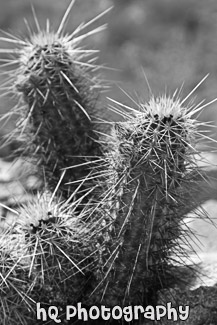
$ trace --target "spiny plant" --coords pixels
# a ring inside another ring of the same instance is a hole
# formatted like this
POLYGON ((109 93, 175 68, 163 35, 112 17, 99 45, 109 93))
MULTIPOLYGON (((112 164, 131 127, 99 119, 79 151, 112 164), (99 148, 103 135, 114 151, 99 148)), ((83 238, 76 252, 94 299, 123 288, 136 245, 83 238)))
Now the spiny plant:
MULTIPOLYGON (((29 37, 21 39, 4 31, 6 37, 1 37, 0 40, 17 45, 17 49, 1 49, 1 53, 14 54, 15 58, 3 59, 3 66, 12 67, 8 72, 10 78, 6 83, 6 94, 13 93, 17 98, 18 103, 12 112, 19 115, 16 129, 8 138, 18 139, 22 142, 18 153, 30 160, 38 166, 38 172, 46 183, 51 192, 52 192, 61 178, 61 182, 58 187, 58 192, 61 192, 64 198, 68 198, 74 191, 76 187, 73 182, 94 178, 91 174, 90 163, 97 163, 101 150, 98 141, 99 124, 96 123, 98 116, 103 114, 102 109, 97 102, 100 92, 107 87, 102 85, 97 71, 101 68, 96 64, 96 59, 92 56, 98 51, 86 49, 81 43, 86 38, 105 29, 106 25, 102 25, 82 35, 81 32, 108 12, 111 8, 106 10, 91 20, 78 26, 72 33, 64 33, 67 19, 75 1, 73 0, 67 9, 56 31, 50 30, 50 24, 47 20, 46 30, 41 29, 33 8, 36 27, 36 32, 32 32, 27 22, 29 37)), ((88 187, 88 182, 82 184, 80 191, 84 191, 88 187)))
POLYGON ((11 70, 8 91, 17 95, 19 99, 14 111, 21 116, 13 137, 18 135, 23 144, 22 155, 34 159, 42 176, 44 171, 50 194, 36 198, 20 208, 18 217, 12 233, 15 239, 6 237, 12 247, 8 252, 6 242, 1 241, 1 276, 0 289, 3 293, 0 299, 3 312, 1 316, 5 324, 13 318, 21 320, 25 324, 27 318, 18 311, 25 305, 31 311, 35 302, 39 301, 45 305, 63 306, 81 301, 89 305, 102 303, 111 306, 118 305, 123 306, 154 302, 156 290, 178 284, 182 275, 182 268, 175 267, 173 262, 179 260, 182 267, 182 257, 188 254, 181 242, 191 249, 188 239, 189 229, 182 228, 186 211, 186 206, 194 208, 197 188, 197 180, 203 177, 203 173, 197 166, 194 160, 197 142, 202 140, 198 128, 200 124, 192 116, 211 103, 185 106, 186 101, 205 78, 196 87, 185 99, 180 100, 178 91, 172 96, 152 97, 148 103, 137 103, 137 110, 112 100, 116 106, 110 108, 117 111, 125 118, 124 122, 115 123, 105 149, 106 155, 102 156, 95 118, 102 113, 96 104, 98 89, 102 89, 98 76, 92 76, 98 68, 92 58, 86 59, 95 52, 80 47, 80 41, 104 28, 104 26, 99 27, 88 33, 78 36, 81 31, 102 16, 105 12, 87 23, 81 24, 72 34, 64 34, 65 22, 74 3, 73 0, 66 11, 56 32, 51 32, 49 24, 42 31, 35 14, 37 33, 30 32, 29 39, 20 39, 7 33, 0 40, 16 44, 18 48, 14 50, 5 49, 0 52, 17 54, 16 59, 7 59, 6 66, 18 64, 18 68, 11 70), (87 181, 98 176, 103 177, 100 186, 105 189, 93 204, 91 200, 94 187, 87 181), (120 112, 122 107, 126 108, 129 112, 120 112), (59 201, 57 197, 64 197, 65 201, 59 201), (75 187, 75 182, 80 182, 80 187, 75 187), (20 308, 9 308, 11 304, 20 308), (83 207, 84 199, 87 204, 83 207))
POLYGON ((10 231, 10 236, 5 232, 0 242, 1 264, 0 274, 1 278, 0 286, 2 313, 1 318, 6 324, 9 319, 14 317, 16 321, 20 319, 20 324, 32 324, 36 319, 35 311, 37 301, 42 306, 47 307, 51 305, 59 307, 59 313, 60 319, 64 319, 65 315, 61 310, 65 310, 67 305, 74 304, 83 300, 83 296, 87 295, 88 292, 93 290, 92 282, 95 283, 93 279, 94 274, 93 270, 96 266, 95 260, 98 261, 99 248, 97 244, 96 238, 91 240, 92 232, 98 226, 99 220, 97 220, 97 225, 93 222, 86 227, 84 221, 91 213, 90 207, 86 207, 78 213, 77 208, 79 201, 75 201, 72 203, 59 201, 47 192, 39 195, 26 204, 20 207, 19 211, 19 215, 14 225, 10 231), (12 304, 14 308, 10 308, 12 304))
MULTIPOLYGON (((107 180, 107 210, 110 217, 106 240, 104 242, 104 251, 97 276, 98 284, 90 296, 90 301, 94 303, 99 302, 111 306, 117 305, 122 306, 157 302, 155 295, 159 289, 182 284, 188 285, 193 279, 196 270, 195 266, 185 268, 184 260, 189 256, 192 249, 189 240, 190 229, 183 227, 185 214, 197 206, 195 202, 198 189, 198 180, 204 179, 203 170, 198 167, 193 156, 198 152, 197 144, 207 137, 199 132, 200 122, 192 118, 205 107, 216 100, 206 104, 190 105, 185 105, 188 98, 203 81, 206 77, 193 89, 187 97, 181 101, 178 90, 171 96, 152 97, 147 103, 137 103, 137 109, 122 104, 112 100, 115 105, 110 105, 112 109, 119 112, 126 121, 115 123, 110 138, 111 145, 106 157, 107 167, 110 171, 110 176, 107 180), (127 111, 120 110, 124 107, 127 111)), ((198 211, 199 218, 207 218, 206 214, 198 211)))

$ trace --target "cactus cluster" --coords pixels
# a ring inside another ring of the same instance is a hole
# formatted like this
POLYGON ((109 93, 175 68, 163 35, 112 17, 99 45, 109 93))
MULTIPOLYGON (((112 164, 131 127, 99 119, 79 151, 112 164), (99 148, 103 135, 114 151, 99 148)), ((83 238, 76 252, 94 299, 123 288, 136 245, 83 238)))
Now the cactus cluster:
POLYGON ((190 253, 185 248, 191 249, 186 230, 182 227, 187 211, 196 207, 195 198, 198 179, 205 177, 194 160, 197 143, 201 138, 198 129, 199 123, 192 117, 210 103, 192 106, 185 104, 188 98, 204 80, 204 78, 186 98, 181 100, 177 91, 171 96, 151 97, 149 101, 138 103, 136 109, 112 100, 116 111, 123 115, 125 121, 113 123, 107 142, 97 120, 103 113, 97 98, 103 88, 97 73, 98 68, 91 56, 95 51, 87 50, 79 43, 86 37, 102 30, 104 26, 80 36, 81 31, 103 15, 107 10, 89 22, 80 26, 70 34, 63 34, 65 22, 74 3, 72 0, 56 32, 50 31, 49 23, 43 31, 34 17, 39 31, 24 40, 2 37, 3 41, 15 43, 19 48, 13 51, 16 57, 10 64, 18 63, 18 67, 11 73, 9 90, 19 98, 14 111, 19 114, 17 128, 9 138, 19 138, 21 145, 18 151, 22 158, 28 158, 37 170, 37 174, 44 185, 33 200, 20 206, 15 224, 0 237, 0 304, 0 317, 4 324, 35 324, 35 305, 38 301, 44 306, 55 305, 61 308, 81 302, 88 305, 122 306, 156 303, 158 289, 190 284, 196 271, 193 265, 188 273, 181 259, 190 253))

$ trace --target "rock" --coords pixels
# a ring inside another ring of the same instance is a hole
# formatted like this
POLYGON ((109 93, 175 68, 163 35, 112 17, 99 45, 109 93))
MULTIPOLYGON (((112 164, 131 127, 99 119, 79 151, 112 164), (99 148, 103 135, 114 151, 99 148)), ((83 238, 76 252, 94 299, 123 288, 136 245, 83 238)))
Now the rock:
MULTIPOLYGON (((186 321, 179 320, 175 323, 178 325, 217 325, 217 286, 212 287, 200 287, 195 290, 191 291, 192 290, 181 291, 177 289, 163 290, 159 292, 158 299, 158 305, 165 305, 169 302, 171 302, 173 307, 185 306, 189 306, 189 316, 186 321)), ((168 320, 166 316, 162 320, 162 325, 174 323, 174 320, 168 320)))

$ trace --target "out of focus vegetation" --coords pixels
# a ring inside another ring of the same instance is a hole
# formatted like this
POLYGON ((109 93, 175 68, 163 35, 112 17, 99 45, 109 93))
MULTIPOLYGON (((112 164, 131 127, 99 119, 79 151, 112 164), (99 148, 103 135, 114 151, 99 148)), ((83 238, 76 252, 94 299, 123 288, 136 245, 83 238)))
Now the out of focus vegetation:
MULTIPOLYGON (((83 21, 92 18, 100 12, 113 5, 113 10, 99 21, 95 26, 100 23, 108 23, 107 30, 88 39, 91 48, 100 48, 99 63, 112 68, 103 70, 104 78, 112 81, 111 89, 104 95, 131 105, 134 103, 117 87, 119 86, 132 95, 147 100, 149 95, 148 87, 144 76, 143 69, 154 94, 165 92, 171 93, 184 82, 182 96, 186 95, 206 74, 211 73, 208 78, 197 91, 196 103, 205 98, 208 102, 217 96, 217 1, 209 0, 84 0, 77 0, 67 25, 67 30, 71 31, 83 21)), ((41 26, 45 26, 47 17, 51 21, 51 25, 56 29, 62 16, 70 1, 66 0, 9 0, 0 0, 1 9, 0 14, 0 28, 22 37, 28 34, 23 18, 25 17, 36 30, 31 9, 32 2, 36 12, 41 26)), ((203 111, 200 117, 203 121, 213 120, 217 126, 217 102, 203 111)), ((13 101, 9 98, 1 98, 0 105, 0 112, 5 112, 14 105, 13 101)), ((12 122, 6 127, 9 129, 14 126, 12 122)), ((217 139, 215 127, 212 135, 217 139)), ((5 43, 0 42, 0 48, 5 47, 5 43)), ((4 80, 4 74, 0 78, 4 80)))

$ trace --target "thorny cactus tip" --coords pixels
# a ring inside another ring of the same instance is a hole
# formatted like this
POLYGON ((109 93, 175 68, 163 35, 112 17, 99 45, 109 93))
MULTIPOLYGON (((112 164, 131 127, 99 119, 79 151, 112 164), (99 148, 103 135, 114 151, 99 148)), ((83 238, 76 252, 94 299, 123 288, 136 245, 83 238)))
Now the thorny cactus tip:
MULTIPOLYGON (((107 156, 107 167, 110 172, 107 182, 108 209, 113 220, 109 222, 108 235, 104 245, 103 266, 98 274, 99 282, 91 296, 93 303, 100 301, 109 305, 117 305, 140 304, 154 302, 156 293, 159 289, 176 285, 187 285, 192 283, 196 269, 194 265, 184 267, 183 259, 190 255, 192 249, 189 241, 190 229, 184 230, 184 219, 187 213, 197 207, 198 180, 204 179, 203 171, 196 164, 194 156, 199 151, 197 144, 205 137, 199 130, 200 122, 194 119, 195 114, 199 113, 203 108, 211 104, 215 99, 209 103, 190 106, 185 105, 186 100, 204 80, 206 76, 184 100, 179 99, 179 93, 175 92, 172 97, 167 96, 153 97, 146 103, 137 103, 137 110, 112 100, 111 109, 121 114, 125 121, 114 124, 112 136, 108 138, 111 143, 107 156), (124 106, 125 111, 121 110, 124 106)), ((208 218, 205 213, 197 211, 201 218, 208 218)))
MULTIPOLYGON (((91 170, 90 165, 96 161, 101 152, 98 140, 100 126, 96 122, 99 116, 104 115, 99 103, 99 95, 107 86, 101 82, 98 73, 100 67, 96 63, 96 58, 92 56, 99 51, 86 49, 81 43, 86 38, 105 29, 106 24, 82 34, 85 29, 108 12, 111 8, 106 10, 89 21, 80 25, 71 33, 64 33, 66 22, 75 1, 71 1, 61 21, 57 31, 50 30, 50 25, 48 20, 45 30, 41 28, 33 8, 33 12, 37 30, 34 34, 27 23, 29 34, 28 38, 20 39, 15 36, 5 33, 7 37, 0 37, 1 41, 16 44, 17 49, 1 49, 0 53, 13 54, 15 58, 2 59, 6 66, 13 68, 6 73, 10 76, 7 83, 7 93, 13 93, 17 98, 17 104, 12 113, 18 114, 17 129, 8 137, 21 141, 20 154, 38 166, 38 173, 52 192, 55 188, 62 175, 58 190, 66 200, 74 191, 77 186, 77 181, 91 179, 91 170)), ((86 180, 80 190, 83 195, 89 184, 86 180)))

